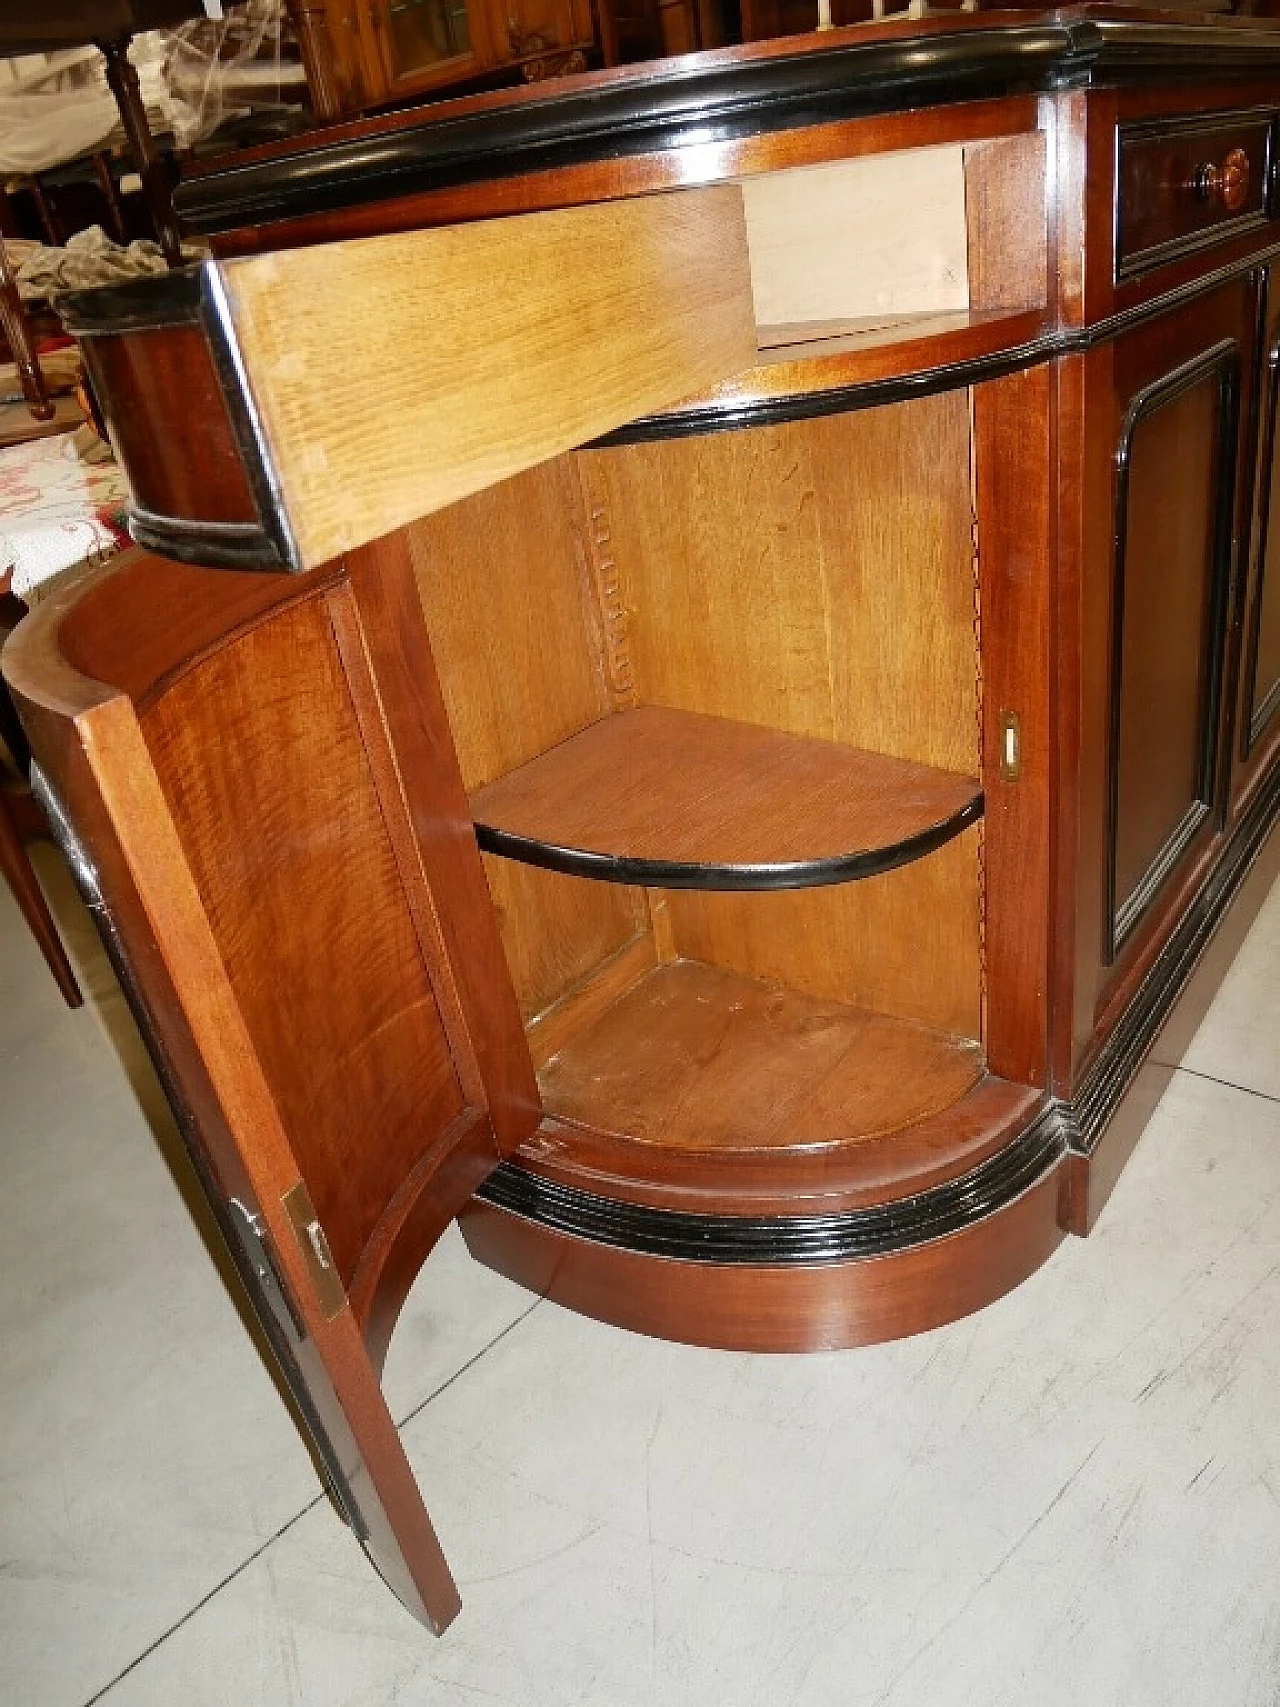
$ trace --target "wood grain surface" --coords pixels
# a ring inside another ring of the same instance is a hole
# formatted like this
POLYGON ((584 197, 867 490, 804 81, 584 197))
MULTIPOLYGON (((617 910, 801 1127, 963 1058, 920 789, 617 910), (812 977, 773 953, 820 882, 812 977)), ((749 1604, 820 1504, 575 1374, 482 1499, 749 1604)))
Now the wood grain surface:
MULTIPOLYGON (((593 525, 606 536, 614 598, 609 619, 639 702, 734 719, 972 775, 979 763, 969 409, 964 391, 897 406, 773 428, 578 453, 586 487, 594 494, 593 525)), ((845 1000, 972 1037, 981 1031, 977 841, 970 832, 908 868, 836 890, 752 896, 671 892, 667 911, 677 952, 830 999, 845 1000)))
POLYGON ((147 713, 142 727, 238 1006, 346 1283, 377 1221, 429 1140, 462 1110, 464 1098, 404 896, 325 609, 315 600, 286 612, 192 670, 147 713))
POLYGON ((604 511, 639 700, 841 742, 967 774, 976 774, 977 748, 969 408, 962 390, 903 405, 774 427, 580 453, 604 511))
POLYGON ((1031 134, 996 139, 964 149, 969 305, 980 310, 1043 308, 1049 303, 1048 247, 1046 213, 1046 176, 1047 142, 1043 130, 1031 134))
POLYGON ((981 1051, 975 1043, 936 1033, 921 1026, 814 1000, 698 962, 681 961, 654 969, 540 1068, 539 1078, 547 1111, 563 1119, 656 1145, 685 1149, 791 1148, 874 1138, 908 1125, 960 1099, 982 1074, 981 1051))
POLYGON ((941 833, 976 802, 977 780, 827 741, 789 735, 732 720, 644 705, 605 718, 470 797, 476 824, 526 842, 619 860, 680 864, 692 868, 765 867, 780 881, 787 868, 862 857, 889 861, 899 845, 933 832, 941 833))
POLYGON ((873 156, 749 177, 742 182, 756 320, 763 326, 879 314, 963 310, 970 306, 966 257, 965 190, 962 147, 954 145, 873 156))
POLYGON ((303 564, 311 567, 752 363, 755 346, 740 192, 722 188, 285 252, 223 264, 235 327, 303 564))
POLYGON ((923 1331, 975 1311, 1016 1286, 1045 1261, 1065 1236, 1057 1220, 1060 1169, 1049 1172, 1009 1205, 971 1229, 870 1261, 775 1268, 665 1260, 570 1237, 476 1202, 462 1216, 463 1231, 473 1255, 522 1284, 566 1307, 635 1331, 700 1345, 763 1352, 827 1351, 888 1340, 923 1331))
MULTIPOLYGON (((607 712, 611 702, 603 664, 601 631, 586 565, 591 518, 583 511, 573 466, 559 457, 417 522, 405 532, 462 778, 473 791, 587 727, 607 712)), ((641 892, 571 878, 487 858, 486 873, 518 1001, 527 1018, 536 1015, 633 936, 645 914, 641 892)))

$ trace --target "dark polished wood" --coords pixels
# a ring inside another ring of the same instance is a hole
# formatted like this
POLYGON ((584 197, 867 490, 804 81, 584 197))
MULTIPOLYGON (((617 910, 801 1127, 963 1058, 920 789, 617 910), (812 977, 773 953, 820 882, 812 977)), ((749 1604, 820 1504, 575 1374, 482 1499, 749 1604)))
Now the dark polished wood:
POLYGON ((1242 527, 1247 571, 1241 573, 1239 697, 1236 712, 1232 786, 1232 812, 1239 812, 1267 775, 1280 744, 1280 473, 1280 439, 1276 438, 1280 407, 1280 288, 1275 265, 1259 273, 1255 403, 1252 439, 1255 449, 1251 510, 1242 527))
POLYGON ((33 418, 38 421, 51 421, 55 414, 55 405, 48 391, 38 357, 31 339, 31 330, 19 294, 10 259, 2 236, 0 236, 0 329, 12 360, 16 366, 23 395, 33 418))
POLYGON ((195 326, 170 325, 155 331, 84 339, 82 346, 95 393, 100 400, 113 449, 127 475, 133 504, 151 514, 196 522, 255 525, 258 512, 207 341, 195 326), (178 438, 167 424, 178 411, 197 429, 178 438))
POLYGON ((1253 349, 1252 296, 1246 280, 1100 348, 1085 361, 1083 509, 1078 586, 1081 721, 1074 765, 1080 812, 1076 833, 1072 1074, 1095 1052, 1129 1001, 1172 925, 1215 857, 1224 773, 1222 710, 1229 703, 1227 625, 1234 583, 1240 400, 1253 349))
POLYGON ((973 1312, 1006 1292, 1047 1259, 1064 1236, 1057 1217, 1059 1180, 1053 1170, 978 1228, 870 1262, 757 1268, 660 1259, 569 1237, 476 1201, 460 1219, 472 1255, 563 1306, 640 1332, 701 1345, 763 1352, 828 1351, 914 1334, 973 1312))
POLYGON ((975 607, 983 665, 981 715, 984 801, 984 938, 987 1059, 993 1071, 1024 1084, 1046 1084, 1050 985, 1048 913, 1051 875, 1049 833, 1055 706, 1051 690, 1050 662, 1053 559, 1053 458, 1055 375, 1048 367, 1038 367, 973 391, 978 572, 975 607))
POLYGON ((1272 114, 1265 109, 1254 116, 1167 119, 1120 127, 1116 223, 1116 276, 1132 276, 1266 221, 1272 131, 1272 114))
MULTIPOLYGON (((1237 443, 1245 345, 1230 338, 1219 340, 1135 389, 1121 365, 1120 384, 1129 394, 1115 457, 1118 465, 1111 619, 1112 628, 1108 910, 1106 959, 1111 962, 1214 811, 1219 787, 1219 723, 1233 557, 1237 443)), ((1134 340, 1125 340, 1120 349, 1140 361, 1134 340)))

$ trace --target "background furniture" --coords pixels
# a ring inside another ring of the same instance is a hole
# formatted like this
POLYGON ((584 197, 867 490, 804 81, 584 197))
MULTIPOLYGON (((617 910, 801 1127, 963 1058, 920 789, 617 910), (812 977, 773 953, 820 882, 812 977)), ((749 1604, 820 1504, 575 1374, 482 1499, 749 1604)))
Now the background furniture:
POLYGON ((17 367, 24 396, 32 416, 36 421, 51 421, 55 414, 55 406, 47 388, 30 333, 26 316, 3 237, 0 234, 0 329, 17 367))
POLYGON ((1057 14, 888 25, 725 54, 687 74, 591 74, 557 89, 356 124, 320 142, 257 152, 183 186, 178 207, 221 253, 208 267, 69 303, 131 487, 138 553, 43 608, 5 652, 51 813, 107 933, 338 1507, 409 1606, 438 1628, 457 1600, 376 1386, 397 1309, 441 1226, 456 1210, 479 1258, 569 1306, 644 1332, 751 1349, 828 1349, 916 1331, 984 1305, 1093 1223, 1208 992, 1280 863, 1280 608, 1273 574, 1279 33, 1272 28, 1057 14))
MULTIPOLYGON (((6 639, 43 587, 71 568, 112 555, 122 540, 121 525, 127 488, 115 464, 88 466, 73 454, 72 434, 41 439, 0 451, 0 639, 6 639)), ((26 849, 27 842, 49 839, 49 828, 25 781, 31 755, 6 687, 0 682, 0 736, 13 763, 13 773, 0 775, 0 867, 70 1007, 83 1001, 26 849)))
POLYGON ((336 118, 376 106, 429 96, 462 85, 521 77, 530 81, 587 69, 588 59, 606 66, 720 45, 725 36, 721 12, 713 0, 508 0, 298 0, 291 8, 302 43, 319 117, 336 118))
POLYGON ((0 869, 68 1005, 73 1008, 82 1005, 83 997, 27 852, 25 842, 48 837, 48 828, 27 792, 7 784, 0 777, 0 869))
POLYGON ((54 0, 36 7, 11 8, 0 16, 0 56, 45 53, 93 42, 105 56, 107 80, 114 96, 159 241, 171 265, 180 262, 180 246, 172 209, 172 178, 149 130, 135 70, 128 56, 129 40, 139 32, 166 27, 201 15, 203 7, 195 0, 54 0))

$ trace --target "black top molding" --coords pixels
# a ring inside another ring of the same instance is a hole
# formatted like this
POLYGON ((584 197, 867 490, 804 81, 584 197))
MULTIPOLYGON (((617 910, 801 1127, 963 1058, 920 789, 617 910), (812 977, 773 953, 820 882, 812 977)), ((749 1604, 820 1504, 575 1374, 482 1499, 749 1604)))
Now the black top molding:
POLYGON ((65 331, 79 338, 198 323, 203 299, 203 266, 191 265, 180 269, 62 294, 55 303, 65 331))
POLYGON ((423 121, 228 167, 181 184, 174 199, 179 218, 190 233, 210 234, 307 215, 335 213, 371 202, 703 143, 716 143, 896 110, 1012 95, 1180 77, 1265 76, 1280 74, 1280 29, 1056 18, 839 43, 823 50, 752 58, 698 55, 604 84, 587 78, 540 99, 449 114, 447 105, 423 108, 423 121))

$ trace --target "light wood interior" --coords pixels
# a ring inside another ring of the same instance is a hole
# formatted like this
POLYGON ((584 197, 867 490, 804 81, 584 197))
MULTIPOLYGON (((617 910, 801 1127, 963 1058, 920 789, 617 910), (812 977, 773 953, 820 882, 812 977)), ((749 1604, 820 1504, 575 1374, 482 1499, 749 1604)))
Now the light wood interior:
POLYGON ((973 310, 1009 312, 1046 307, 1048 294, 1045 200, 1046 137, 1036 132, 983 141, 863 156, 742 179, 758 347, 763 351, 846 337, 917 335, 932 324, 942 333, 973 310))
POLYGON ((668 1148, 706 1150, 784 1148, 866 1141, 900 1130, 958 1101, 982 1074, 981 1050, 976 1043, 946 1037, 916 1023, 863 1012, 841 1003, 818 1001, 705 964, 685 960, 654 968, 569 1041, 541 1071, 543 1098, 561 1120, 668 1148))
POLYGON ((757 326, 968 308, 963 146, 952 145, 851 159, 764 175, 742 181, 751 267, 753 303, 757 326))
MULTIPOLYGON (((859 749, 888 776, 892 760, 972 779, 980 773, 968 396, 954 392, 903 405, 772 428, 575 453, 529 471, 415 525, 409 536, 428 628, 468 792, 511 790, 523 766, 560 768, 575 738, 617 719, 587 744, 612 748, 636 709, 655 708, 803 737, 805 742, 859 749)), ((663 970, 683 966, 674 986, 715 1002, 744 1000, 793 1017, 784 1024, 879 1040, 874 1015, 951 1061, 956 1039, 969 1040, 968 1074, 981 1036, 980 827, 914 862, 859 882, 773 893, 663 891, 563 875, 489 855, 485 862, 511 971, 550 1109, 588 1054, 617 1030, 663 970)), ((664 796, 652 777, 629 805, 654 850, 663 847, 664 796), (654 795, 651 822, 644 822, 644 792, 654 795)), ((769 1050, 772 1021, 741 1030, 741 1048, 769 1050)), ((864 1117, 839 1103, 848 1138, 864 1117)), ((834 1078, 852 1074, 852 1040, 834 1078)), ((772 1084, 765 1064, 743 1082, 772 1084)))
POLYGON ((750 365, 756 350, 740 192, 733 186, 718 187, 284 251, 223 262, 220 274, 301 563, 309 568, 750 365), (352 313, 352 303, 377 304, 376 312, 352 313))
POLYGON ((918 336, 922 321, 1043 307, 1047 300, 1044 136, 1032 134, 869 156, 748 178, 733 184, 232 259, 218 265, 213 287, 223 291, 299 565, 311 568, 642 416, 705 392, 755 367, 761 352, 804 349, 851 336, 918 336), (380 312, 352 317, 352 301, 378 302, 380 312))

